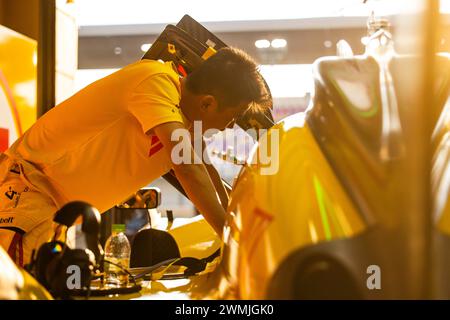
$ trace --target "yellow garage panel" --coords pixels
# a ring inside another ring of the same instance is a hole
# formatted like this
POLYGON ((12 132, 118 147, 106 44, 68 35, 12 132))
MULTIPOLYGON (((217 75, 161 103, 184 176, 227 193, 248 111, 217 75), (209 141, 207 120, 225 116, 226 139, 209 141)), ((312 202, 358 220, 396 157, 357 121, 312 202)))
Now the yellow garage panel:
POLYGON ((0 25, 0 153, 6 149, 24 132, 36 121, 37 99, 37 42, 19 33, 0 25))

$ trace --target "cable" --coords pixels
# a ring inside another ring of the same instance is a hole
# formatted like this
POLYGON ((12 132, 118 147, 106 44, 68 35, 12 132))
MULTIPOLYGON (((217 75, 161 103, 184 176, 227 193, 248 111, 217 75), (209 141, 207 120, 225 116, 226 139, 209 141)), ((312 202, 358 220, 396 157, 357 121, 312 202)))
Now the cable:
POLYGON ((135 277, 125 268, 121 265, 113 262, 109 260, 103 258, 103 262, 104 262, 108 263, 117 267, 129 275, 129 278, 130 276, 133 283, 133 284, 137 286, 137 283, 135 277))
POLYGON ((86 296, 85 300, 89 300, 89 299, 91 295, 91 287, 92 277, 89 281, 89 285, 87 289, 86 296))
MULTIPOLYGON (((136 292, 141 289, 141 286, 137 284, 136 278, 125 268, 121 265, 113 262, 109 260, 103 258, 100 263, 108 263, 117 267, 121 270, 125 272, 130 278, 133 286, 119 287, 114 287, 106 289, 102 288, 97 289, 93 289, 91 285, 92 276, 90 280, 89 285, 86 289, 80 291, 80 290, 73 292, 75 296, 84 296, 87 301, 92 296, 104 296, 114 294, 126 294, 136 292)), ((100 276, 103 278, 104 274, 100 276)), ((103 279, 102 282, 103 284, 103 279)))

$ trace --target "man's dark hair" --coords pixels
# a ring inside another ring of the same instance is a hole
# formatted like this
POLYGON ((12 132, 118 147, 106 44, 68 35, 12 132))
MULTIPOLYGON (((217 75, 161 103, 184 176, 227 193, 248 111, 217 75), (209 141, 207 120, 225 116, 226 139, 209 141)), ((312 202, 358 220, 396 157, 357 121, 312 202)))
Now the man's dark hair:
POLYGON ((187 87, 193 94, 209 94, 214 96, 218 101, 220 107, 225 107, 250 106, 251 108, 260 110, 265 109, 271 105, 271 97, 265 82, 261 75, 255 62, 248 54, 241 50, 235 48, 227 47, 219 50, 211 57, 204 62, 187 77, 186 82, 187 87))

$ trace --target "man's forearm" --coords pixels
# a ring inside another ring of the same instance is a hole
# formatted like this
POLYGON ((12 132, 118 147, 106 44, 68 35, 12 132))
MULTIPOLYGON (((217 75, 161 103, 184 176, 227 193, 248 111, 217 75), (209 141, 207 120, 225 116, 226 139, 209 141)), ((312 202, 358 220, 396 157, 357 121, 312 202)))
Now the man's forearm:
POLYGON ((218 201, 213 201, 217 198, 217 194, 212 182, 204 165, 179 165, 174 167, 174 171, 176 176, 185 190, 190 199, 203 215, 208 222, 215 230, 220 237, 222 235, 222 231, 225 220, 225 211, 218 201))
POLYGON ((217 192, 220 200, 225 211, 227 210, 229 197, 228 193, 224 185, 220 176, 217 171, 213 165, 205 164, 207 170, 217 192))
MULTIPOLYGON (((202 163, 201 157, 196 154, 190 143, 188 145, 190 150, 183 150, 183 154, 185 152, 189 153, 194 161, 187 163, 173 162, 173 169, 176 176, 190 199, 193 203, 203 215, 208 222, 221 237, 225 220, 225 212, 219 200, 214 186, 204 165, 195 163, 202 163)), ((169 122, 158 125, 153 129, 165 148, 164 149, 168 157, 172 159, 174 149, 180 141, 173 141, 173 133, 177 130, 187 130, 182 124, 177 122, 169 122)))
POLYGON ((205 163, 205 166, 212 181, 217 192, 219 196, 220 201, 225 211, 227 210, 229 197, 227 191, 224 186, 221 178, 215 167, 212 165, 207 152, 203 152, 205 151, 207 147, 203 137, 202 138, 202 149, 203 157, 207 157, 206 158, 205 160, 209 160, 205 163))

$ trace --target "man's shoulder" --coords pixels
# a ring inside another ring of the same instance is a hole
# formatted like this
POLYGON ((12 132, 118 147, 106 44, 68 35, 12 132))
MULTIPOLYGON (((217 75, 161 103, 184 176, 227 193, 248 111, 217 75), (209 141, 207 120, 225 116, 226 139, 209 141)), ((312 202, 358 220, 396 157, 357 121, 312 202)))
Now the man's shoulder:
POLYGON ((142 73, 143 76, 149 76, 157 74, 166 74, 173 77, 178 76, 178 75, 174 67, 172 62, 165 62, 154 60, 143 59, 131 64, 127 66, 122 69, 123 72, 131 72, 142 73))

